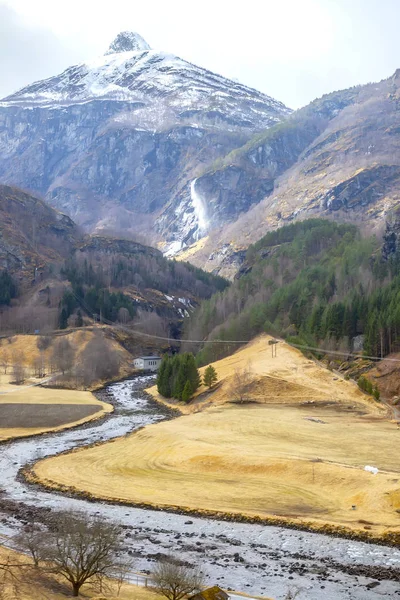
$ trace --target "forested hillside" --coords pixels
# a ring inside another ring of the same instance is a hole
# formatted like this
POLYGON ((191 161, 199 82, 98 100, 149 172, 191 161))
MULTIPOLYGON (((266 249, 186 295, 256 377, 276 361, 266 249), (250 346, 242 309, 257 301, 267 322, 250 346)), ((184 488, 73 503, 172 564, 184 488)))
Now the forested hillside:
MULTIPOLYGON (((362 237, 356 226, 319 219, 311 219, 284 227, 268 234, 248 249, 245 264, 231 287, 205 301, 189 320, 185 334, 187 339, 248 340, 263 331, 313 346, 346 352, 352 350, 354 337, 364 334, 364 351, 370 355, 383 356, 400 348, 400 251, 382 254, 380 241, 375 237, 362 237)), ((235 351, 239 343, 206 345, 198 354, 198 364, 204 364, 235 351)))
MULTIPOLYGON (((134 318, 142 311, 146 311, 148 320, 154 320, 155 315, 167 317, 171 320, 176 320, 176 315, 172 309, 177 304, 175 312, 185 311, 185 306, 197 304, 198 300, 208 298, 216 291, 222 291, 229 284, 222 278, 205 272, 189 264, 166 259, 158 250, 125 240, 115 240, 95 236, 68 259, 60 274, 71 284, 71 288, 66 291, 61 301, 60 325, 66 328, 69 317, 77 311, 82 311, 91 317, 95 314, 100 316, 106 321, 126 321, 134 318)), ((172 334, 167 329, 156 327, 152 333, 172 334)))

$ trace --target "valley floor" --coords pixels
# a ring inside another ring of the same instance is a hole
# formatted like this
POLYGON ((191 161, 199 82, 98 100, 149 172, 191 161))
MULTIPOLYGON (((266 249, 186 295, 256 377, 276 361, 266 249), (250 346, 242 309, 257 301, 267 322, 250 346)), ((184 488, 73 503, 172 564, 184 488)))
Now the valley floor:
POLYGON ((386 532, 400 531, 400 460, 395 450, 400 434, 397 424, 389 420, 383 408, 359 391, 357 387, 307 359, 298 351, 281 342, 276 358, 272 358, 267 336, 263 336, 233 355, 214 364, 222 383, 213 394, 202 393, 190 406, 191 414, 146 427, 133 435, 106 444, 41 461, 33 468, 40 481, 53 487, 67 486, 104 499, 194 510, 212 511, 270 519, 277 518, 318 527, 329 524, 379 535, 386 532), (234 369, 248 366, 252 369, 254 403, 242 405, 230 403, 229 388, 234 369), (377 467, 378 474, 365 470, 366 466, 377 467))

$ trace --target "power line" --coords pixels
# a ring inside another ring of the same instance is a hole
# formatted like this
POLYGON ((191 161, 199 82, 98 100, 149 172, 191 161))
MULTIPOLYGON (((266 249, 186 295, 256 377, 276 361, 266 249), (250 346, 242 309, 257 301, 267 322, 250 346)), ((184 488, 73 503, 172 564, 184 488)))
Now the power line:
MULTIPOLYGON (((122 330, 152 339, 177 343, 202 344, 233 344, 238 345, 247 344, 254 340, 251 339, 245 340, 219 340, 221 339, 209 340, 177 339, 169 337, 158 336, 153 334, 149 334, 141 331, 122 326, 102 317, 102 321, 106 324, 122 330)), ((362 358, 370 360, 378 361, 382 360, 382 357, 367 355, 360 355, 355 353, 331 350, 323 348, 304 345, 288 342, 284 342, 291 346, 299 349, 328 354, 347 357, 362 358)), ((85 304, 72 290, 72 293, 76 299, 89 314, 91 313, 90 309, 85 304)), ((400 362, 400 359, 392 358, 385 358, 385 360, 392 362, 400 362)))
MULTIPOLYGON (((127 332, 151 339, 156 339, 162 341, 166 341, 170 344, 172 343, 205 344, 230 344, 241 345, 250 343, 253 339, 247 340, 206 340, 178 339, 150 334, 123 326, 115 323, 91 311, 90 307, 87 306, 83 299, 77 296, 71 286, 71 293, 88 314, 92 314, 104 323, 127 332)), ((361 358, 377 361, 383 360, 383 357, 357 354, 348 352, 337 351, 321 348, 298 344, 290 342, 284 342, 291 346, 301 350, 305 350, 338 356, 361 358)), ((400 359, 392 358, 384 358, 386 361, 398 363, 400 359)), ((55 278, 62 282, 61 278, 56 275, 55 278)), ((44 264, 48 265, 47 260, 44 264)))
POLYGON ((327 354, 331 354, 341 356, 360 358, 379 361, 384 359, 385 360, 393 362, 400 362, 400 359, 374 356, 366 355, 362 355, 348 352, 336 351, 320 348, 303 345, 296 344, 291 342, 285 342, 289 345, 301 349, 313 351, 322 353, 327 354))
MULTIPOLYGON (((166 337, 149 334, 120 325, 103 318, 103 322, 106 324, 125 331, 150 338, 165 341, 177 343, 208 344, 234 344, 240 345, 247 344, 253 341, 255 339, 241 340, 222 340, 218 339, 214 340, 175 339, 170 337, 166 337)), ((400 362, 400 359, 396 358, 388 358, 368 355, 364 355, 348 352, 336 351, 318 347, 308 346, 280 340, 282 342, 292 347, 304 350, 347 357, 361 358, 370 360, 379 361, 384 359, 391 362, 400 362)))

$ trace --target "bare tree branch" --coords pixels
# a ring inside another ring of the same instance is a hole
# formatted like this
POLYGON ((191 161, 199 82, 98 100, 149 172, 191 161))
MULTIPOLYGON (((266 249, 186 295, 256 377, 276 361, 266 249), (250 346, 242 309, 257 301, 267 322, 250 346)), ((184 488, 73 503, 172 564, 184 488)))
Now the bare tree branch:
POLYGON ((164 560, 160 562, 152 573, 152 577, 156 591, 169 600, 179 600, 193 593, 201 590, 204 582, 204 578, 201 572, 197 569, 190 569, 177 562, 173 557, 169 556, 164 560))

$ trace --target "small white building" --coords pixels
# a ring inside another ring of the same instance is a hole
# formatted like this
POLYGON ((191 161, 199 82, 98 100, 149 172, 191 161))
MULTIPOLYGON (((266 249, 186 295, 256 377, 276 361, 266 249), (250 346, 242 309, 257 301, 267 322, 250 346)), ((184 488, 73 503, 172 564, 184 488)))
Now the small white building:
POLYGON ((143 356, 134 359, 134 367, 140 370, 151 371, 157 371, 161 363, 161 358, 157 356, 143 356))

